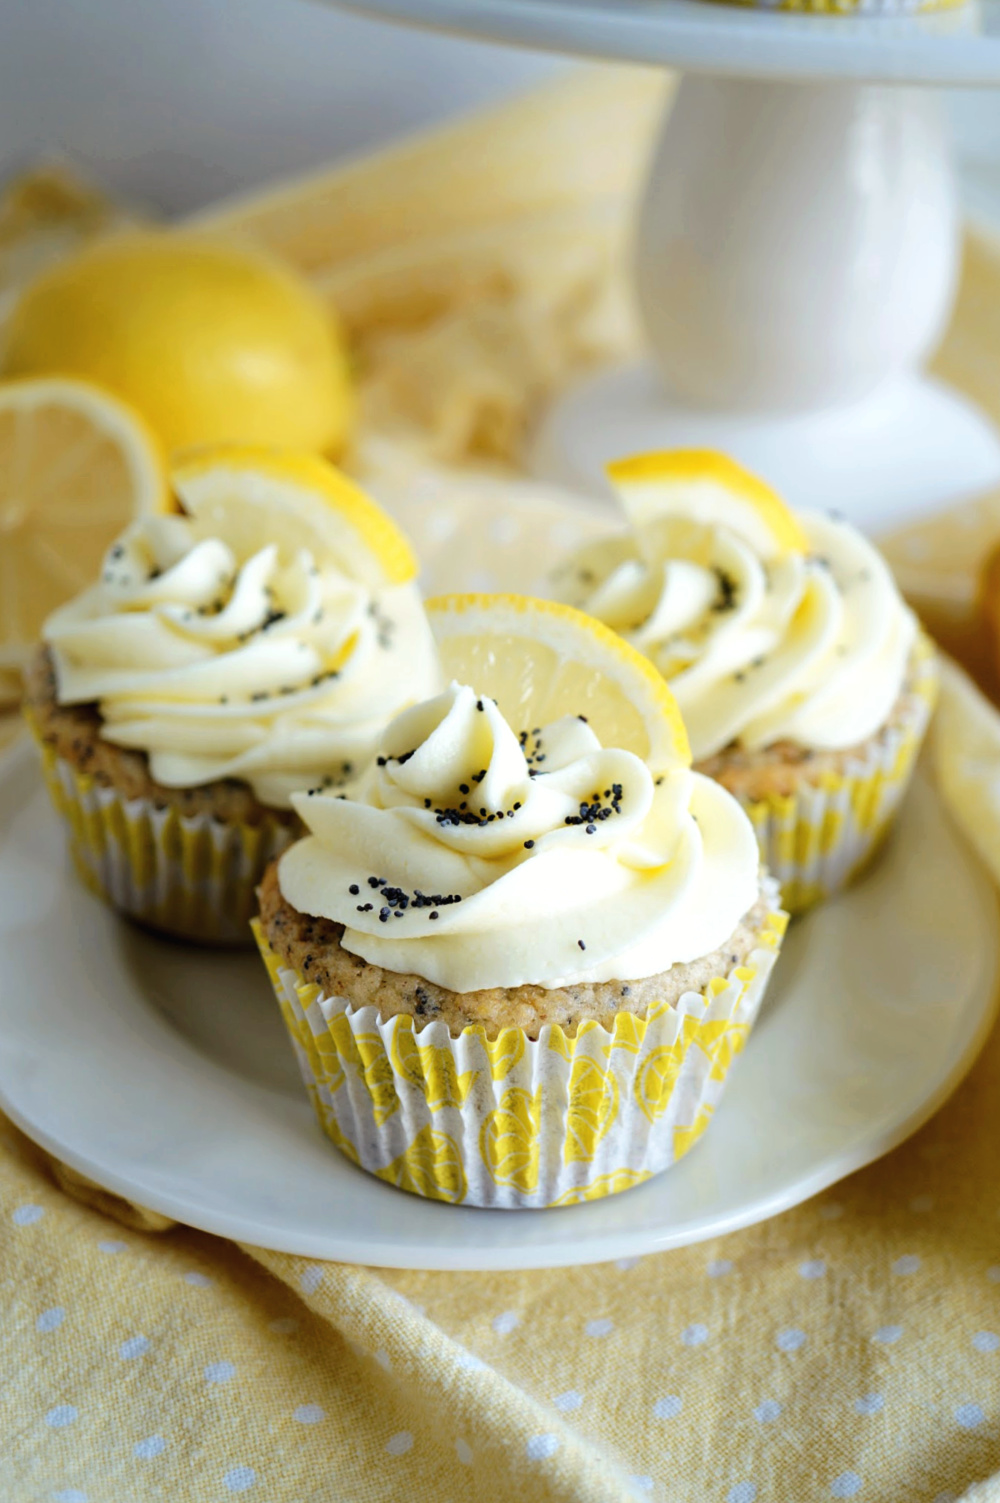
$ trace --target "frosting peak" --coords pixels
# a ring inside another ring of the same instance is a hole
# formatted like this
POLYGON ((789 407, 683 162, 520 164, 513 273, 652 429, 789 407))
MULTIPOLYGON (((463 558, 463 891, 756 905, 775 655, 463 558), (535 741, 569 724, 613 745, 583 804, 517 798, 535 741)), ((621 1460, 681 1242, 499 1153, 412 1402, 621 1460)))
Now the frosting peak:
POLYGON ((710 952, 726 939, 756 899, 758 855, 751 825, 735 802, 722 788, 683 767, 655 780, 645 763, 631 752, 603 747, 584 718, 571 716, 515 733, 492 700, 454 682, 443 694, 399 715, 387 729, 376 764, 347 799, 315 790, 292 801, 311 833, 285 853, 278 870, 282 893, 298 910, 344 923, 343 947, 389 970, 414 973, 457 992, 532 983, 544 986, 647 976, 710 952))
POLYGON ((412 583, 372 591, 328 561, 317 559, 306 549, 284 551, 279 541, 245 552, 197 517, 155 516, 134 522, 107 554, 100 582, 48 618, 43 634, 54 655, 60 703, 98 702, 106 740, 147 752, 153 777, 166 786, 192 786, 227 777, 248 782, 263 803, 287 806, 291 792, 323 777, 338 784, 362 771, 387 715, 438 686, 437 656, 416 590, 412 583))
POLYGON ((789 551, 765 561, 745 540, 723 525, 703 525, 682 516, 656 517, 623 534, 586 545, 560 573, 560 586, 567 599, 619 631, 652 660, 670 683, 685 720, 696 762, 736 742, 751 750, 786 738, 817 749, 844 749, 867 739, 886 721, 901 690, 916 634, 916 621, 899 594, 890 571, 876 549, 852 526, 819 513, 799 513, 810 551, 789 551))

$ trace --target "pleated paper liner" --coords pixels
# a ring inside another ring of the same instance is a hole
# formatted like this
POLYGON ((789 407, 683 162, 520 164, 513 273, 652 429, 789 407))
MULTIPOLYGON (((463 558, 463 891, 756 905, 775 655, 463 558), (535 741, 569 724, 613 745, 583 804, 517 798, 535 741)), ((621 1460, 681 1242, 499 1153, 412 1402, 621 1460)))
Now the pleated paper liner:
POLYGON ((177 810, 158 808, 146 798, 126 799, 112 787, 102 785, 57 756, 37 735, 48 793, 69 827, 71 853, 81 878, 90 889, 123 914, 167 934, 199 943, 228 946, 252 945, 250 921, 257 909, 255 892, 268 862, 289 844, 294 832, 272 815, 257 825, 224 822, 205 813, 183 817, 177 810))
POLYGON ((676 1004, 652 1004, 644 1016, 619 1012, 612 1033, 596 1022, 582 1022, 573 1038, 557 1025, 545 1025, 536 1041, 520 1029, 504 1029, 492 1041, 481 1026, 467 1027, 455 1038, 440 1019, 416 1031, 409 1015, 383 1019, 372 1005, 355 1010, 344 997, 330 997, 280 961, 256 920, 253 927, 293 1043, 306 1087, 322 1128, 345 1156, 381 1180, 415 1194, 456 1204, 514 1209, 569 1205, 626 1190, 675 1164, 708 1126, 735 1058, 742 1050, 758 1012, 788 919, 776 906, 777 886, 768 880, 769 914, 745 963, 711 979, 702 992, 686 992, 676 1004))
POLYGON ((833 16, 840 15, 858 17, 885 18, 956 9, 964 5, 967 0, 721 0, 721 2, 761 10, 833 16))
POLYGON ((936 699, 938 678, 934 645, 921 634, 915 652, 915 672, 910 703, 904 717, 840 772, 826 772, 816 784, 805 782, 791 795, 774 794, 764 800, 752 800, 735 793, 753 824, 764 864, 781 885, 781 905, 792 915, 803 912, 847 886, 872 861, 890 827, 910 781, 936 699))

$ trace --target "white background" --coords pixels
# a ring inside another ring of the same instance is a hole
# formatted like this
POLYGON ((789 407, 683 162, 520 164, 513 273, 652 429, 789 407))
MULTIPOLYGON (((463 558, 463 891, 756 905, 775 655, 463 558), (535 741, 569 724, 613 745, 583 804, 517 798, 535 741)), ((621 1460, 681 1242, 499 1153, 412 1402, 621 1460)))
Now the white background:
MULTIPOLYGON (((0 177, 47 151, 63 151, 114 188, 170 213, 197 207, 222 195, 334 160, 539 82, 566 64, 550 57, 456 40, 368 21, 303 0, 0 0, 0 177)), ((1000 94, 971 93, 951 101, 966 199, 976 212, 1000 219, 1000 94)))
POLYGON ((0 0, 0 175, 5 175, 44 151, 63 151, 117 190, 137 196, 168 212, 197 207, 219 196, 332 160, 533 84, 565 64, 521 51, 464 42, 372 22, 301 0, 0 0))

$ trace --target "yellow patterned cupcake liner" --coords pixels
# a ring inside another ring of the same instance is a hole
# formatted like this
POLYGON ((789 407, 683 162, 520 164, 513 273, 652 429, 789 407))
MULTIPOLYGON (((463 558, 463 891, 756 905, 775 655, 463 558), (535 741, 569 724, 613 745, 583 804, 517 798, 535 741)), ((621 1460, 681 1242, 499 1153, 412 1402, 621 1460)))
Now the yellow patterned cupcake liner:
MULTIPOLYGON (((455 1038, 440 1019, 415 1030, 409 1014, 383 1019, 373 1005, 354 1010, 346 998, 328 996, 278 959, 257 922, 253 925, 320 1126, 347 1157, 382 1181, 415 1194, 455 1204, 504 1208, 566 1206, 621 1192, 670 1167, 693 1145, 712 1119, 734 1059, 743 1050, 780 948, 788 917, 776 907, 769 914, 745 963, 671 1003, 652 1004, 642 1018, 626 1011, 617 1015, 611 1033, 595 1021, 583 1022, 571 1038, 557 1025, 545 1025, 536 1041, 520 1029, 505 1029, 492 1041, 481 1026, 467 1027, 455 1038)), ((767 898, 776 904, 777 886, 768 881, 767 898)))
POLYGON ((795 793, 754 801, 736 794, 754 826, 763 863, 781 885, 781 905, 791 914, 798 914, 847 886, 870 863, 885 836, 907 790, 936 700, 938 679, 936 650, 928 638, 920 636, 915 653, 915 668, 909 712, 841 772, 825 774, 817 784, 803 783, 795 793))
POLYGON ((250 920, 257 910, 256 889, 270 860, 288 845, 293 835, 286 825, 270 815, 258 825, 227 823, 206 814, 182 816, 174 809, 159 809, 148 799, 126 799, 116 790, 77 770, 40 740, 29 716, 28 720, 40 746, 44 776, 53 803, 69 826, 71 856, 84 883, 114 908, 147 925, 175 937, 215 945, 251 945, 250 920))
POLYGON ((768 11, 877 18, 882 19, 897 16, 909 16, 937 11, 961 8, 967 0, 727 0, 742 7, 768 11))

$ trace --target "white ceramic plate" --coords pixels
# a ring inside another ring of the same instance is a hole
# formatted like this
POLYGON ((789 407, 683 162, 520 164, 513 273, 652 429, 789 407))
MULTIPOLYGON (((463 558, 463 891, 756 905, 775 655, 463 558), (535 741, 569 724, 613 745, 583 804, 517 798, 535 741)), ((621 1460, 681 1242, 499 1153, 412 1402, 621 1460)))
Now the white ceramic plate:
POLYGON ((885 81, 957 85, 992 84, 1000 80, 1000 6, 996 0, 973 0, 959 8, 917 15, 893 14, 890 0, 879 0, 880 15, 864 7, 851 14, 824 15, 779 11, 770 0, 756 8, 708 4, 703 0, 327 0, 363 14, 474 37, 559 52, 673 66, 690 71, 775 79, 885 81))
POLYGON ((116 917, 77 882, 29 749, 22 748, 0 771, 0 1103, 30 1136, 78 1170, 117 1192, 201 1229, 299 1254, 384 1266, 449 1269, 506 1269, 599 1261, 673 1247, 738 1228, 788 1208, 891 1148, 925 1120, 962 1078, 986 1033, 997 987, 997 906, 992 890, 954 833, 929 783, 919 782, 886 857, 862 885, 792 929, 761 1018, 709 1132, 678 1167, 629 1193, 575 1208, 527 1213, 457 1208, 420 1200, 370 1178, 338 1154, 314 1124, 263 966, 255 956, 203 952, 152 937, 116 917))
MULTIPOLYGON (((952 827, 930 782, 919 780, 886 855, 865 882, 794 927, 787 940, 763 1012, 709 1132, 676 1168, 628 1194, 572 1208, 527 1213, 476 1210, 423 1201, 373 1180, 340 1156, 315 1125, 263 966, 255 954, 212 953, 159 940, 119 919, 81 887, 68 861, 62 829, 51 811, 30 748, 22 747, 0 764, 0 1107, 43 1147, 110 1189, 191 1225, 249 1242, 320 1258, 428 1269, 510 1269, 599 1261, 677 1246, 738 1228, 786 1209, 883 1153, 917 1128, 961 1081, 992 1021, 998 981, 998 913, 993 887, 952 827)), ((515 500, 501 482, 457 483, 429 476, 400 493, 386 481, 379 489, 412 533, 431 589, 539 587, 553 558, 608 519, 531 485, 515 500)))

